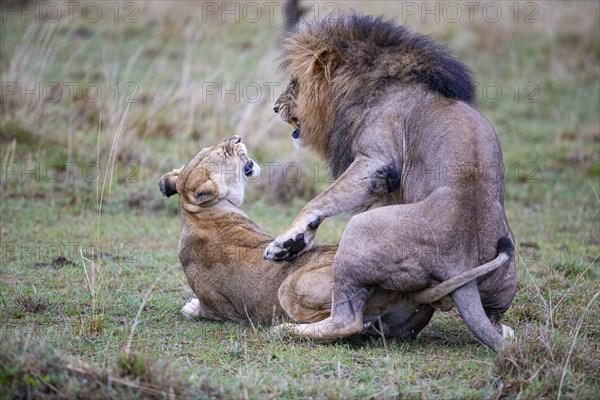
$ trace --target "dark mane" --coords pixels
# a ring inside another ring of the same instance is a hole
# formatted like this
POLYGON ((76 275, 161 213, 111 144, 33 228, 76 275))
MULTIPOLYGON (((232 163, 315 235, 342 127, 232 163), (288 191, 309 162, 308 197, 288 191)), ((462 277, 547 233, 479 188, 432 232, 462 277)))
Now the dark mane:
POLYGON ((461 101, 471 104, 475 99, 475 86, 470 69, 451 55, 448 49, 428 36, 412 32, 405 27, 379 17, 354 14, 331 18, 315 23, 305 23, 282 43, 281 66, 298 79, 301 93, 298 111, 303 133, 306 142, 326 158, 332 173, 336 179, 355 158, 354 145, 361 132, 368 110, 373 109, 385 91, 398 85, 411 84, 422 85, 427 92, 438 94, 448 99, 461 101))
MULTIPOLYGON (((470 69, 454 57, 447 48, 426 35, 412 32, 405 27, 379 17, 364 15, 352 14, 324 20, 317 23, 304 24, 297 33, 285 41, 294 41, 295 37, 313 36, 315 46, 322 47, 326 46, 339 53, 341 57, 340 68, 360 80, 365 73, 369 74, 369 80, 398 80, 404 83, 420 83, 425 85, 432 91, 437 92, 446 97, 472 103, 475 99, 475 87, 470 69)), ((284 53, 281 59, 284 70, 293 61, 295 55, 285 51, 284 45, 284 53)))

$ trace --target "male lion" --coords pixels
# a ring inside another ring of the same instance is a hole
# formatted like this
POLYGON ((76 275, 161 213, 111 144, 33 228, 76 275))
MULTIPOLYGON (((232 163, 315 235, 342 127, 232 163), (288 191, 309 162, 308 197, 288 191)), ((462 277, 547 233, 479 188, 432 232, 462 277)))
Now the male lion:
MULTIPOLYGON (((164 175, 158 184, 164 196, 179 194, 181 216, 183 224, 179 246, 179 257, 190 285, 197 297, 182 308, 185 317, 198 316, 215 320, 228 320, 240 322, 268 323, 287 314, 298 322, 310 322, 322 320, 330 315, 333 278, 332 265, 336 246, 316 246, 292 262, 286 262, 284 267, 272 261, 265 261, 261 255, 271 239, 238 208, 244 198, 244 185, 249 178, 256 178, 260 173, 260 167, 248 157, 246 148, 238 136, 223 140, 214 146, 202 150, 185 166, 164 175)), ((482 268, 469 271, 437 286, 409 295, 379 289, 370 299, 366 308, 367 321, 372 321, 394 309, 398 320, 407 320, 422 303, 432 303, 436 306, 446 308, 448 304, 446 297, 452 290, 498 267, 498 263, 490 263, 482 268)))
MULTIPOLYGON (((512 253, 514 240, 503 208, 504 186, 504 167, 499 143, 491 124, 470 105, 474 100, 474 86, 469 69, 451 56, 446 49, 425 36, 409 32, 406 28, 371 16, 351 15, 303 26, 283 43, 282 66, 291 72, 291 80, 275 104, 274 111, 295 128, 292 137, 297 145, 311 148, 326 159, 336 180, 330 187, 307 204, 288 230, 273 241, 265 251, 265 259, 290 260, 311 248, 317 229, 326 217, 343 213, 359 213, 381 199, 393 204, 353 216, 345 230, 334 261, 334 286, 332 316, 318 323, 292 326, 291 330, 304 337, 334 339, 350 335, 361 330, 364 304, 376 287, 408 293, 432 286, 493 259, 506 261, 497 270, 456 290, 452 297, 462 317, 478 339, 496 351, 504 344, 501 318, 510 306, 516 292, 516 272, 512 253)), ((424 306, 412 317, 418 330, 430 321, 434 308, 424 306)))

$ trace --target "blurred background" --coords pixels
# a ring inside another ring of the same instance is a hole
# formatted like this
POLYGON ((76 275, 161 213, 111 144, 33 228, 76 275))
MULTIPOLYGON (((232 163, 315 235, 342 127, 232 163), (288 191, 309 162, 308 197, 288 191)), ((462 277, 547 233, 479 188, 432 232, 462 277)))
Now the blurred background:
MULTIPOLYGON (((440 41, 473 70, 478 85, 476 108, 493 123, 502 146, 506 168, 506 211, 517 242, 520 283, 516 301, 507 316, 509 324, 521 330, 530 325, 562 329, 566 338, 597 289, 600 243, 600 2, 594 1, 286 1, 0 1, 0 72, 2 83, 0 99, 0 183, 1 251, 0 283, 4 332, 16 332, 36 324, 57 330, 61 348, 102 362, 115 354, 108 346, 107 331, 118 335, 116 349, 123 345, 142 293, 167 266, 177 266, 177 244, 180 228, 177 199, 163 199, 158 190, 159 176, 186 163, 202 148, 234 134, 241 135, 251 154, 267 172, 258 182, 247 185, 244 211, 274 237, 288 227, 305 203, 331 183, 325 163, 309 153, 293 149, 290 130, 271 109, 288 78, 278 67, 278 44, 286 31, 293 31, 297 16, 310 22, 352 11, 385 16, 440 41), (101 338, 102 344, 72 341, 61 326, 101 338), (103 276, 92 285, 85 279, 92 270, 103 276), (45 299, 44 307, 36 308, 38 299, 45 299)), ((177 308, 191 293, 178 268, 155 289, 155 309, 170 310, 139 338, 160 337, 165 321, 175 326, 177 308)), ((582 320, 586 336, 581 353, 589 356, 579 374, 598 382, 598 307, 582 320)), ((322 224, 318 241, 337 242, 349 217, 342 216, 322 224)), ((146 350, 161 352, 147 343, 146 350)))
POLYGON ((273 173, 258 184, 260 191, 248 188, 249 199, 287 204, 306 201, 328 184, 326 166, 312 155, 293 150, 289 130, 272 111, 272 104, 289 78, 278 69, 278 44, 286 29, 293 30, 294 12, 311 22, 343 12, 354 11, 386 16, 444 43, 473 70, 478 83, 477 108, 493 122, 504 148, 508 179, 507 200, 516 199, 539 205, 546 196, 542 187, 526 180, 561 183, 563 174, 585 175, 596 182, 600 173, 598 163, 598 4, 594 2, 423 2, 357 1, 329 2, 299 1, 277 2, 180 1, 118 2, 82 2, 71 5, 50 1, 2 2, 2 42, 0 66, 3 78, 1 113, 1 140, 5 161, 18 161, 20 165, 5 168, 3 179, 12 190, 28 192, 28 196, 46 196, 46 188, 26 188, 9 184, 32 168, 28 162, 51 162, 46 171, 39 171, 39 183, 49 183, 75 204, 86 204, 95 172, 84 168, 89 163, 106 163, 118 131, 119 135, 114 161, 123 180, 136 180, 135 184, 115 185, 113 192, 125 191, 134 204, 138 195, 141 208, 162 208, 154 184, 161 174, 188 161, 199 149, 232 134, 240 134, 254 156, 273 173))

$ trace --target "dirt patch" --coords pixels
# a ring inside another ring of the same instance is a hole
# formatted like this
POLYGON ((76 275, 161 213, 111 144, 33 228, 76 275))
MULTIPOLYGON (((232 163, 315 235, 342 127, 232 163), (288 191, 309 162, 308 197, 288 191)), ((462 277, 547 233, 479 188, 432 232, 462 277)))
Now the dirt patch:
POLYGON ((69 260, 63 256, 58 256, 50 262, 48 263, 43 263, 39 262, 34 264, 33 267, 38 269, 43 268, 50 268, 54 269, 70 265, 75 265, 75 263, 74 262, 69 260))
POLYGON ((40 313, 44 311, 47 307, 46 301, 40 297, 36 295, 32 296, 22 295, 17 295, 13 301, 15 305, 25 312, 34 313, 40 313))

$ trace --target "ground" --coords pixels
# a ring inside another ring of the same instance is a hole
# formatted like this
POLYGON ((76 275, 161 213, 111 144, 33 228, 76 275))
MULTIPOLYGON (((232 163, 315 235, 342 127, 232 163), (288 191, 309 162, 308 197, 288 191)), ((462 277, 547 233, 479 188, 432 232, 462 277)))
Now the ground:
MULTIPOLYGON (((70 8, 64 2, 32 1, 24 4, 3 1, 0 43, 2 86, 0 133, 1 178, 0 183, 0 375, 1 397, 70 398, 74 397, 289 398, 596 398, 600 392, 600 312, 598 308, 600 233, 600 6, 595 2, 369 2, 365 1, 308 3, 307 20, 322 19, 334 11, 356 10, 391 17, 444 43, 475 72, 478 87, 476 107, 493 123, 502 145, 506 167, 506 211, 517 242, 518 293, 504 323, 516 329, 516 340, 508 350, 498 355, 479 345, 455 311, 437 314, 417 341, 384 340, 375 333, 329 344, 286 339, 270 333, 268 327, 183 319, 178 310, 193 296, 176 256, 180 227, 176 198, 162 199, 157 186, 160 175, 187 162, 199 149, 229 135, 239 134, 266 173, 259 182, 248 184, 244 211, 271 235, 281 234, 309 199, 329 184, 327 169, 319 159, 291 148, 290 128, 280 123, 270 109, 287 78, 277 67, 277 45, 284 26, 279 2, 80 2, 70 8)), ((348 217, 328 219, 321 227, 318 242, 338 242, 348 217)))

